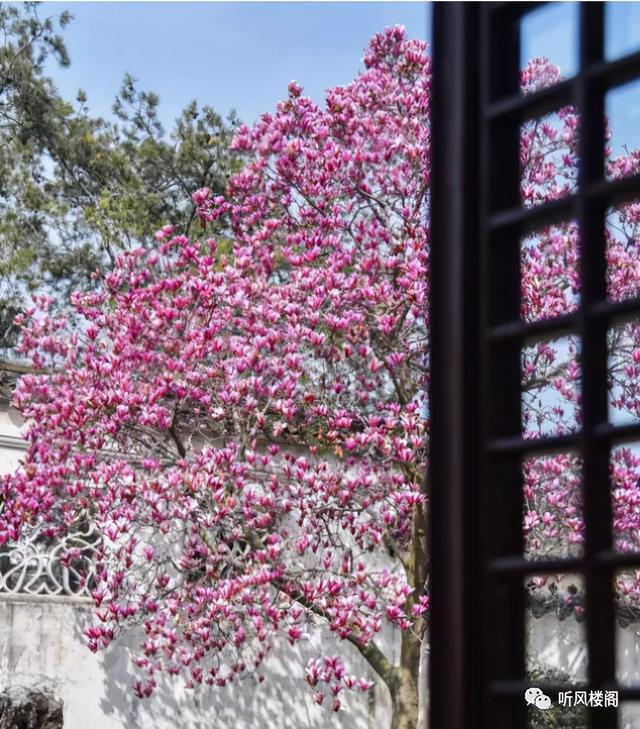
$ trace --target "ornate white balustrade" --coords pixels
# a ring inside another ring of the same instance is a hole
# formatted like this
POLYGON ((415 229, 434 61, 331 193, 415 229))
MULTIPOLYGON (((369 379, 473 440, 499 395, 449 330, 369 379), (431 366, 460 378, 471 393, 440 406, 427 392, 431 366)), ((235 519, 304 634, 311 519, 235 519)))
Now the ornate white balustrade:
POLYGON ((38 526, 24 531, 19 543, 0 549, 0 594, 16 594, 85 597, 89 597, 93 579, 92 560, 100 538, 89 527, 85 530, 81 527, 61 538, 54 539, 44 536, 42 527, 38 526))

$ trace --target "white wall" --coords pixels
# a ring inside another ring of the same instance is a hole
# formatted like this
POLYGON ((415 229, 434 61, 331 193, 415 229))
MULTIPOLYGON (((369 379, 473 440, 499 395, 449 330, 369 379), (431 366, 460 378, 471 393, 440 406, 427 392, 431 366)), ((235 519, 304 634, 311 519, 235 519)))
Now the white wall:
MULTIPOLYGON (((532 618, 527 621, 527 654, 532 663, 563 671, 576 681, 583 681, 587 678, 588 663, 584 622, 577 622, 573 616, 560 621, 554 613, 548 613, 540 618, 532 618)), ((623 628, 616 626, 616 670, 617 680, 624 685, 640 685, 640 623, 623 628)), ((640 729, 640 704, 636 702, 629 702, 621 705, 619 720, 619 729, 640 729)))
MULTIPOLYGON (((121 640, 99 654, 92 654, 83 643, 82 630, 87 623, 87 606, 72 599, 24 596, 5 598, 0 599, 0 691, 13 687, 34 687, 48 690, 63 701, 64 729, 214 729, 293 729, 330 727, 356 729, 383 729, 389 722, 384 696, 344 695, 351 709, 337 714, 314 703, 303 680, 303 670, 308 657, 315 654, 311 645, 293 649, 286 644, 268 660, 264 668, 267 680, 259 685, 252 679, 221 689, 202 687, 195 691, 183 690, 180 682, 170 677, 160 683, 152 699, 137 700, 131 690, 132 674, 127 643, 121 640)), ((322 652, 331 651, 331 637, 323 639, 322 652)))
POLYGON ((8 473, 15 469, 24 452, 26 445, 20 434, 24 431, 24 422, 20 414, 14 409, 0 399, 0 474, 8 473))

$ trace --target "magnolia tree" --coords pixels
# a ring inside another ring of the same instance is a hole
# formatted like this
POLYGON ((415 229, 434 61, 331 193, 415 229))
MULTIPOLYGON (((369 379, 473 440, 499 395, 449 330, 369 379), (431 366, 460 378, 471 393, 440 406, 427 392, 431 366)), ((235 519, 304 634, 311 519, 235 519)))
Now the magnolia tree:
MULTIPOLYGON (((340 656, 319 655, 307 665, 305 677, 316 701, 338 711, 343 689, 366 691, 371 682, 348 671, 350 650, 359 653, 390 690, 394 729, 416 729, 420 657, 428 626, 427 492, 425 485, 428 428, 429 152, 430 61, 425 46, 396 27, 374 37, 365 54, 365 69, 350 85, 329 90, 324 109, 315 104, 292 82, 287 100, 251 128, 241 127, 233 145, 250 160, 222 198, 194 192, 203 234, 193 241, 161 229, 156 250, 125 253, 92 293, 75 295, 73 322, 51 317, 44 298, 25 316, 21 350, 42 373, 21 378, 14 401, 27 420, 29 448, 22 469, 2 482, 0 541, 17 540, 23 526, 43 522, 50 537, 60 536, 79 520, 89 521, 101 536, 93 587, 96 621, 86 634, 95 651, 133 624, 145 631, 135 661, 141 676, 133 688, 139 697, 151 695, 159 672, 180 675, 187 684, 224 685, 259 669, 264 658, 282 639, 294 644, 322 625, 346 645, 340 656), (399 662, 386 655, 379 636, 390 631, 400 644, 399 662), (213 222, 228 233, 224 239, 207 239, 207 226, 213 222)), ((580 543, 582 530, 578 459, 570 453, 525 462, 526 527, 530 552, 580 543)), ((569 311, 579 297, 577 228, 570 222, 522 241, 523 317, 531 319, 569 311)), ((579 368, 567 343, 536 343, 523 353, 524 430, 531 436, 579 423, 579 368)), ((531 204, 569 193, 575 182, 576 113, 569 109, 522 129, 523 203, 531 204)), ((617 524, 634 545, 635 526, 628 507, 639 496, 631 476, 637 464, 631 451, 623 451, 615 465, 617 524)), ((626 296, 640 278, 636 249, 610 232, 611 295, 626 296)), ((635 413, 634 381, 640 361, 634 348, 631 361, 613 365, 617 406, 635 413)), ((524 72, 525 92, 554 81, 555 68, 536 60, 524 72)), ((614 216, 634 241, 633 205, 614 216)), ((636 340, 635 328, 621 333, 618 360, 636 340)), ((610 174, 622 174, 628 161, 613 161, 610 174)))

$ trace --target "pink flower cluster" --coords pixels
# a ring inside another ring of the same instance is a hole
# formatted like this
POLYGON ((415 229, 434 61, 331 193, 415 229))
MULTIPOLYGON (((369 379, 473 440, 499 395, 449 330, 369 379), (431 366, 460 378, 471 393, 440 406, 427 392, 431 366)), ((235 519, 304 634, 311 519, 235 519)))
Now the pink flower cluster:
POLYGON ((314 690, 314 700, 319 704, 323 703, 326 695, 333 696, 332 710, 337 712, 341 707, 341 702, 337 697, 344 688, 366 692, 373 686, 373 682, 364 678, 348 674, 339 656, 327 656, 322 659, 313 659, 308 662, 306 669, 306 681, 314 690))
MULTIPOLYGON (((205 235, 198 241, 174 235, 169 226, 156 232, 157 248, 124 253, 93 293, 73 296, 73 324, 50 315, 44 300, 25 315, 21 350, 43 373, 22 378, 14 401, 30 424, 24 468, 1 483, 0 543, 18 538, 22 524, 43 519, 55 536, 81 518, 89 518, 102 536, 94 589, 97 619, 86 635, 93 651, 105 646, 129 625, 141 625, 145 635, 135 662, 143 677, 134 689, 140 697, 152 692, 158 670, 182 675, 187 685, 224 685, 259 666, 278 636, 296 644, 318 620, 340 638, 365 647, 386 624, 408 631, 426 610, 424 584, 416 585, 394 556, 411 553, 414 513, 423 504, 428 276, 428 232, 424 224, 428 188, 430 63, 423 43, 407 40, 398 27, 373 38, 363 72, 353 83, 328 91, 325 109, 316 105, 294 84, 274 115, 265 114, 253 128, 242 127, 234 143, 251 161, 231 180, 227 197, 212 198, 206 189, 193 193, 205 235), (214 219, 228 230, 227 237, 206 238, 206 226, 214 219)), ((319 684, 366 689, 326 658, 319 684)))

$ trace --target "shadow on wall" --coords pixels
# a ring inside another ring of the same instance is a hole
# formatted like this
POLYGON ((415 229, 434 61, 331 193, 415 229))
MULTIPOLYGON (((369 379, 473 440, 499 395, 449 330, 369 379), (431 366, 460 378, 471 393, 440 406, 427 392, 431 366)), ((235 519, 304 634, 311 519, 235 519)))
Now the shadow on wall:
MULTIPOLYGON (((130 656, 141 635, 132 632, 122 637, 106 650, 95 655, 103 682, 99 703, 100 713, 118 727, 134 729, 213 729, 321 729, 383 729, 390 724, 389 700, 384 687, 378 686, 368 694, 343 692, 340 698, 346 708, 334 714, 328 705, 319 706, 313 700, 311 691, 304 681, 304 670, 309 658, 338 653, 344 649, 332 635, 316 635, 306 643, 292 647, 284 640, 277 644, 261 668, 266 680, 259 684, 252 675, 224 688, 200 686, 195 689, 184 689, 182 677, 159 675, 157 688, 149 699, 136 699, 131 687, 136 677, 130 656)), ((351 654, 344 660, 354 674, 372 676, 361 656, 351 654)), ((77 624, 76 639, 82 641, 83 624, 77 624)))

